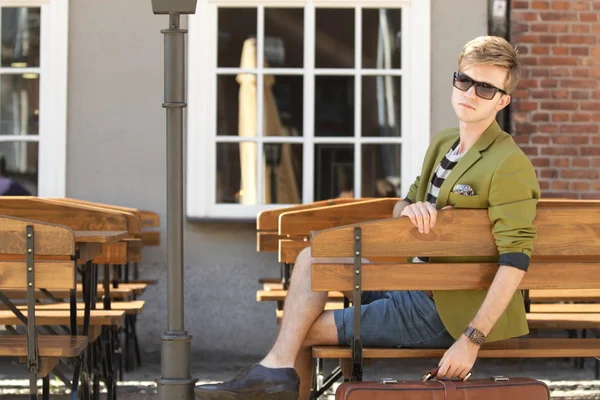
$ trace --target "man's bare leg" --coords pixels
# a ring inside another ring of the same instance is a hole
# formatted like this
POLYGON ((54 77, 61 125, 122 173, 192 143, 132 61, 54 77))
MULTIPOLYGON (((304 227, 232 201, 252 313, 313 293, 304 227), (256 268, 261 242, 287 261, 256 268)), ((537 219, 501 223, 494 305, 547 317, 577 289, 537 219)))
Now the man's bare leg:
POLYGON ((283 317, 280 330, 276 341, 272 349, 260 363, 266 367, 275 368, 294 367, 295 362, 309 331, 315 322, 323 312, 327 297, 327 292, 313 292, 311 286, 311 264, 310 247, 300 253, 294 267, 290 286, 285 300, 283 317))

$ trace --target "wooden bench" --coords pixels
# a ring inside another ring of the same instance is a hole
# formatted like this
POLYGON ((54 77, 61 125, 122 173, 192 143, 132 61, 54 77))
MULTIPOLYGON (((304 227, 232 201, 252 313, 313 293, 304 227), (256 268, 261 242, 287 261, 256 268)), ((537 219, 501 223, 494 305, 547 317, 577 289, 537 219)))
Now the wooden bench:
POLYGON ((87 331, 78 336, 76 324, 76 310, 71 308, 69 318, 65 321, 70 327, 70 335, 47 336, 36 332, 36 326, 44 318, 35 311, 34 289, 47 289, 74 290, 76 283, 76 255, 75 236, 72 230, 67 227, 30 220, 0 216, 0 300, 12 310, 3 312, 12 315, 15 323, 25 324, 26 335, 0 336, 0 356, 15 357, 25 360, 28 366, 31 392, 37 393, 37 377, 43 377, 43 398, 49 398, 49 374, 60 358, 72 358, 76 360, 72 384, 73 390, 76 394, 79 389, 79 379, 86 379, 84 375, 80 375, 82 363, 81 354, 88 344, 87 331), (27 288, 28 313, 21 313, 6 296, 6 290, 27 288))
MULTIPOLYGON (((351 291, 357 285, 356 293, 373 290, 471 290, 488 288, 498 268, 497 263, 408 264, 406 258, 416 255, 435 257, 448 256, 498 256, 486 210, 446 210, 438 215, 438 223, 429 235, 420 234, 408 219, 388 219, 324 230, 316 233, 311 240, 311 249, 313 257, 356 257, 354 264, 312 264, 312 291, 351 291), (361 257, 371 260, 372 264, 361 264, 361 257), (455 235, 458 223, 461 227, 461 235, 455 235), (384 258, 387 262, 378 262, 377 258, 384 258)), ((572 202, 568 205, 539 205, 535 222, 538 232, 530 267, 519 288, 533 290, 559 289, 564 290, 600 289, 600 263, 600 208, 572 202)), ((556 338, 538 338, 524 337, 486 344, 479 350, 479 358, 600 357, 600 339, 556 338)), ((412 358, 441 357, 446 349, 403 349, 364 348, 361 357, 354 356, 354 379, 360 379, 362 358, 412 358)), ((314 346, 313 354, 314 359, 335 358, 350 360, 353 356, 350 348, 335 346, 314 346)), ((590 313, 579 315, 585 322, 578 326, 590 326, 590 313)))

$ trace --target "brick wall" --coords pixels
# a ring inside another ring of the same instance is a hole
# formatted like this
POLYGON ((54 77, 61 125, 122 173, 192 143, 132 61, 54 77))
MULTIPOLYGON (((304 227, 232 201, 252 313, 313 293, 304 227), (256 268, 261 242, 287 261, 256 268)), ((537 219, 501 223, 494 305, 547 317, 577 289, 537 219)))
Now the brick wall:
POLYGON ((548 0, 544 1, 528 0, 511 0, 511 42, 518 47, 524 67, 522 79, 513 97, 512 109, 512 126, 515 139, 530 158, 536 169, 544 197, 564 197, 584 199, 600 199, 600 1, 595 0, 569 1, 548 0))

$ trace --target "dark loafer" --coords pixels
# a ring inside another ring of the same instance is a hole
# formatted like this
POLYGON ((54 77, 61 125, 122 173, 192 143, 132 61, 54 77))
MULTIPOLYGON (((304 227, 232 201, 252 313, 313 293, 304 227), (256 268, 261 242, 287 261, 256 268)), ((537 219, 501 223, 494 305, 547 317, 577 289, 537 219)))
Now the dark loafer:
POLYGON ((256 364, 245 368, 236 375, 232 380, 217 384, 198 385, 195 389, 195 393, 197 398, 205 400, 236 400, 241 399, 250 400, 297 400, 299 396, 299 376, 293 368, 269 368, 256 364))

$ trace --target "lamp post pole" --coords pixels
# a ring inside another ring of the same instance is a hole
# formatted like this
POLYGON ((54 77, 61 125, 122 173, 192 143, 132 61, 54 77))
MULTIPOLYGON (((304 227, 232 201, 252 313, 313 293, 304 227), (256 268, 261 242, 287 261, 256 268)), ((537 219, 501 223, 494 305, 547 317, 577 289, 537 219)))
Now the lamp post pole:
POLYGON ((185 35, 187 31, 180 28, 180 14, 195 14, 197 0, 152 0, 153 14, 169 14, 169 28, 161 31, 164 36, 164 101, 163 106, 166 110, 167 178, 167 234, 168 272, 168 328, 162 337, 161 356, 161 377, 157 379, 158 396, 162 400, 194 400, 193 390, 195 379, 191 379, 191 337, 184 329, 183 208, 183 111, 186 106, 185 99, 185 35))

